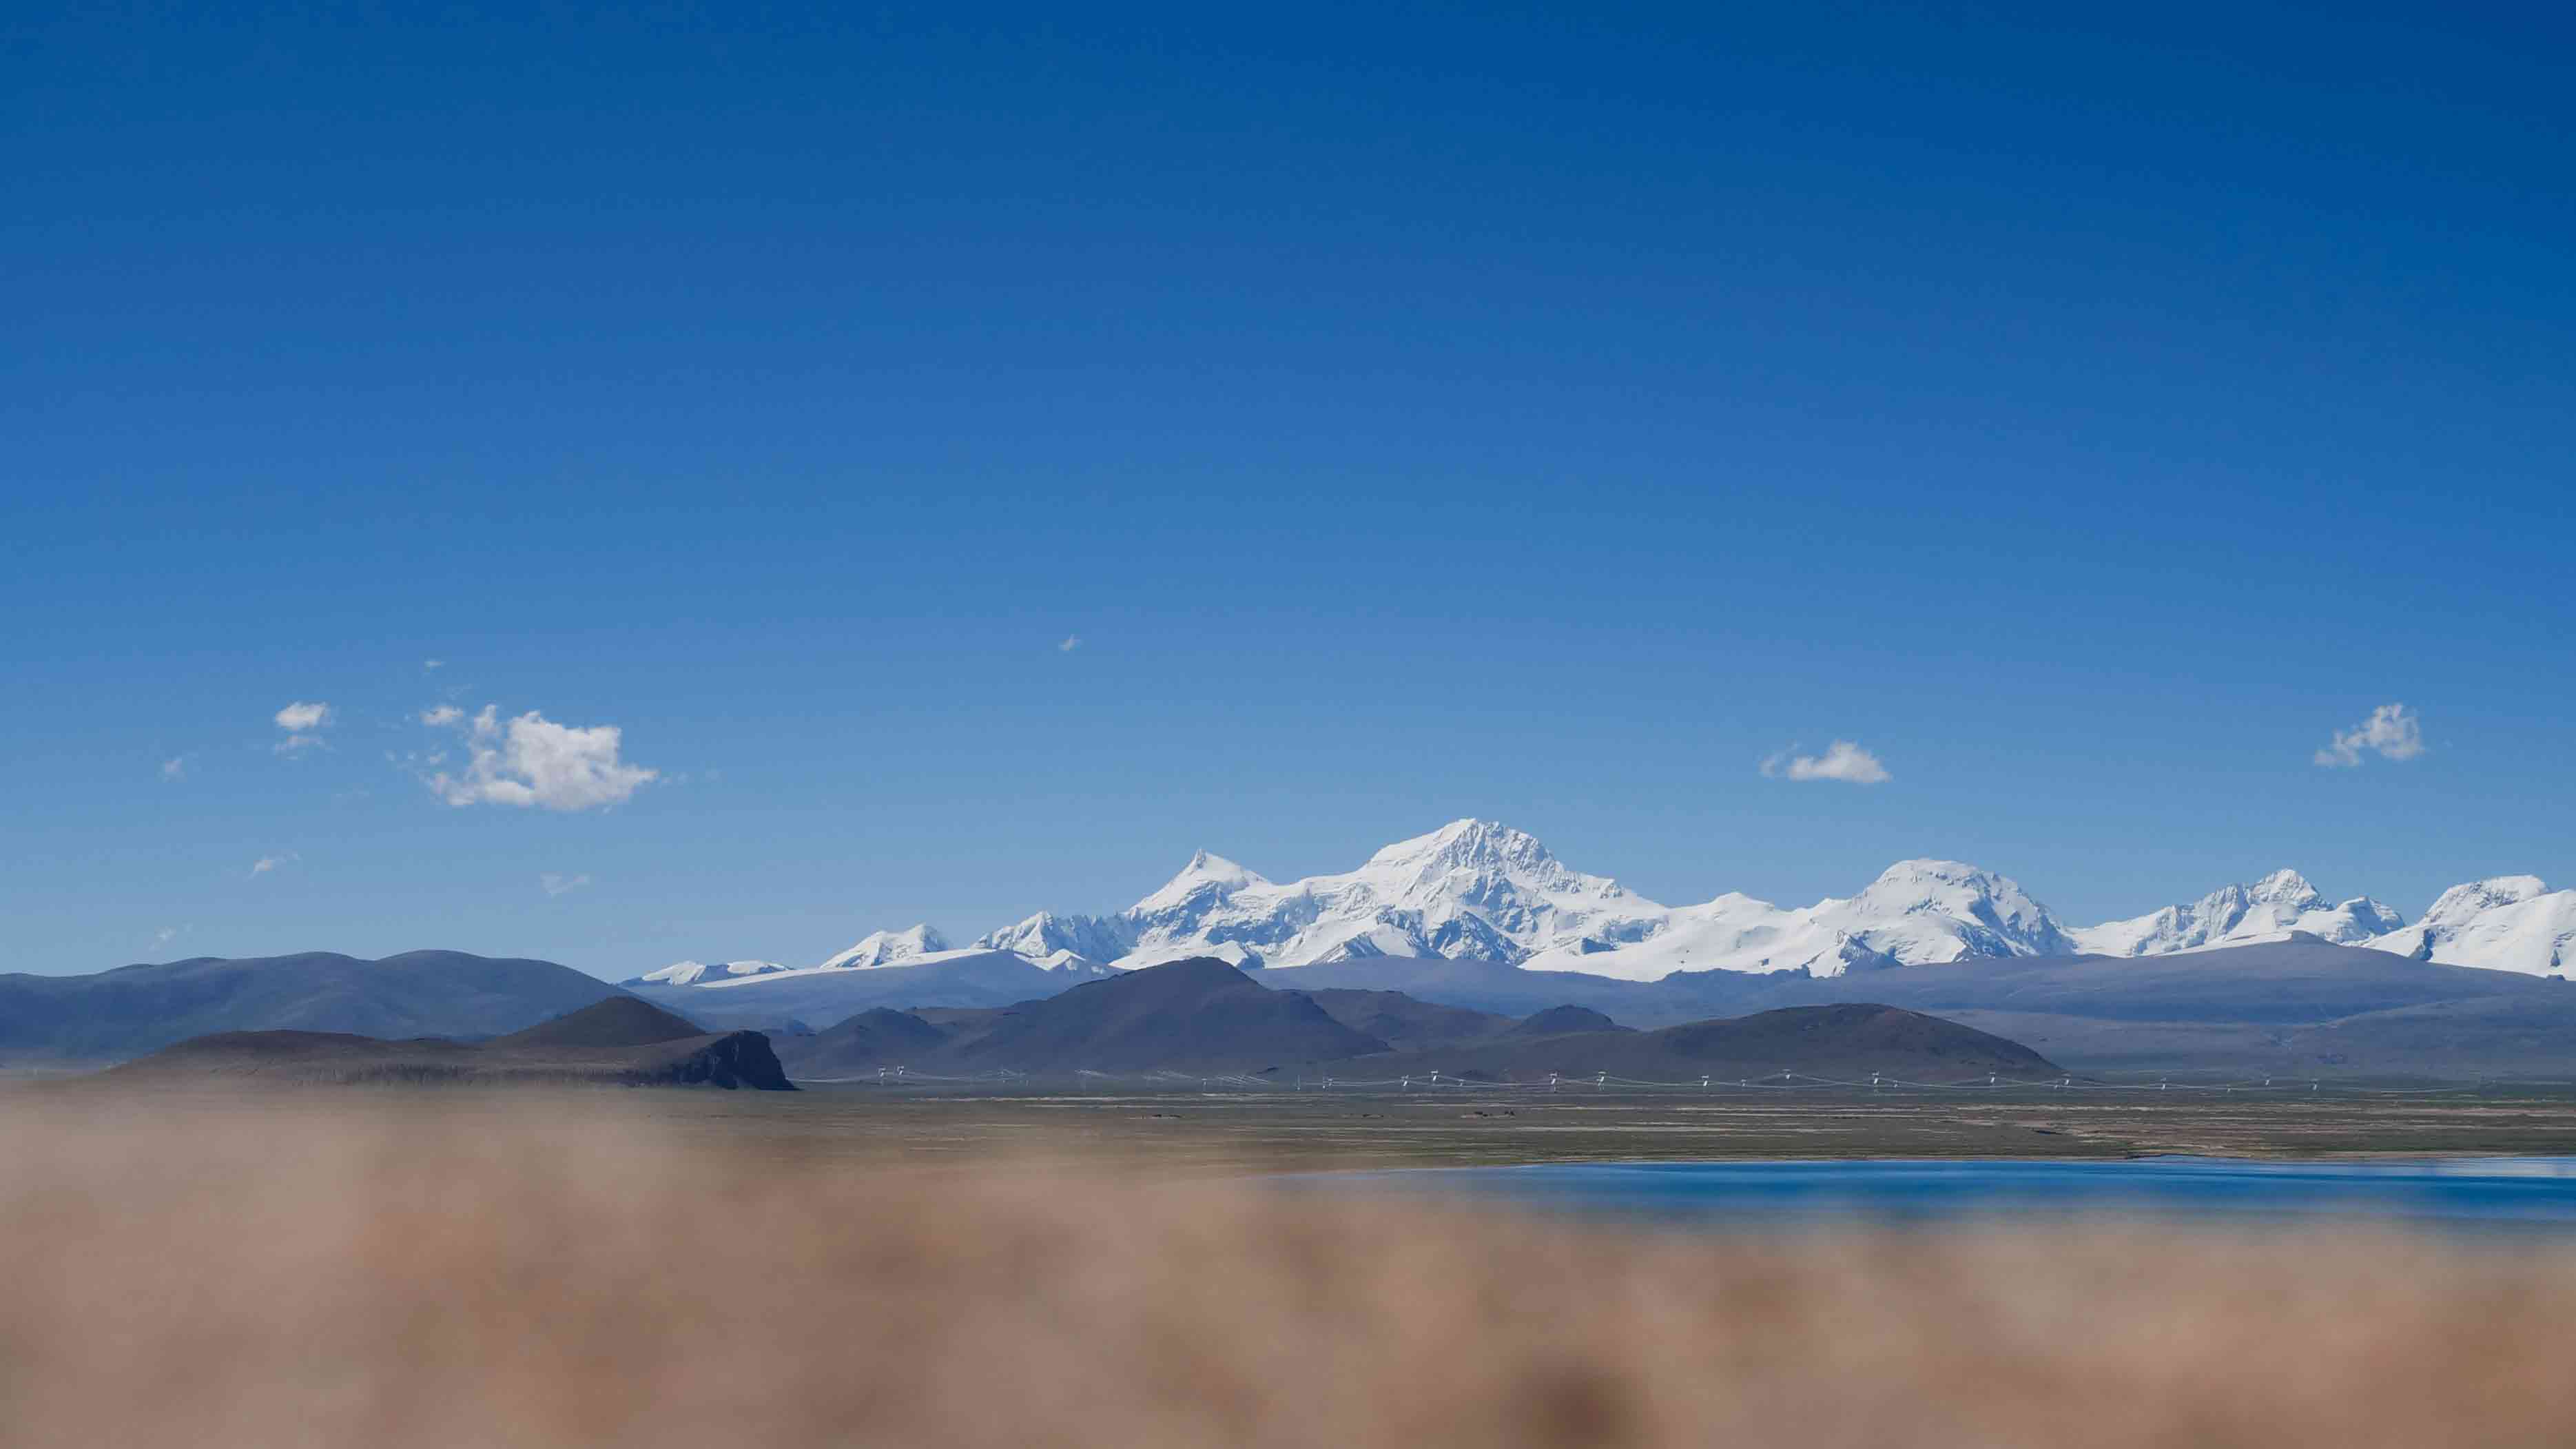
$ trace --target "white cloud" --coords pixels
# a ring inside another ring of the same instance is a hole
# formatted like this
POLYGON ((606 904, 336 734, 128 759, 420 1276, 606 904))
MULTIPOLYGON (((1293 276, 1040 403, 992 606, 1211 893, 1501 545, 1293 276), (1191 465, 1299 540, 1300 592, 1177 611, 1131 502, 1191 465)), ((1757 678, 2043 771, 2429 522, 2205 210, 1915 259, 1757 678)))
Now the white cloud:
POLYGON ((277 854, 261 856, 254 864, 249 873, 254 878, 271 872, 289 864, 297 862, 301 858, 296 852, 288 851, 277 854))
POLYGON ((1080 636, 1068 634, 1057 646, 1059 652, 1069 653, 1081 647, 1084 642, 1080 636))
POLYGON ((442 659, 432 658, 424 660, 423 667, 425 671, 434 671, 444 667, 447 662, 442 659))
POLYGON ((164 927, 155 932, 154 939, 156 945, 166 945, 180 933, 182 927, 164 927))
POLYGON ((463 711, 454 705, 437 705, 423 712, 419 717, 420 723, 435 727, 456 726, 464 720, 463 711))
POLYGON ((468 733, 467 766, 458 774, 442 771, 426 778, 430 788, 449 804, 460 807, 481 803, 575 811, 620 804, 660 772, 621 761, 621 730, 615 726, 572 727, 553 723, 534 710, 502 722, 491 704, 467 720, 462 717, 443 721, 468 733))
POLYGON ((1847 740, 1835 740, 1822 756, 1799 756, 1785 750, 1765 760, 1760 767, 1764 777, 1782 777, 1795 781, 1834 781, 1865 785, 1885 782, 1893 777, 1874 754, 1847 740))
POLYGON ((334 721, 334 713, 327 703, 297 701, 275 712, 274 722, 289 733, 274 746, 278 754, 293 754, 323 744, 319 731, 334 721))
POLYGON ((2362 765, 2364 752, 2371 751, 2390 761, 2412 759, 2425 752, 2419 718, 2401 702, 2378 706, 2367 719, 2349 729, 2336 732, 2330 744, 2314 753, 2314 764, 2331 768, 2347 768, 2362 765))
POLYGON ((160 767, 160 777, 166 781, 177 781, 183 779, 187 772, 187 756, 180 756, 165 760, 160 767))
POLYGON ((551 872, 540 874, 539 882, 546 895, 551 898, 585 887, 591 883, 591 878, 586 874, 568 876, 551 872))

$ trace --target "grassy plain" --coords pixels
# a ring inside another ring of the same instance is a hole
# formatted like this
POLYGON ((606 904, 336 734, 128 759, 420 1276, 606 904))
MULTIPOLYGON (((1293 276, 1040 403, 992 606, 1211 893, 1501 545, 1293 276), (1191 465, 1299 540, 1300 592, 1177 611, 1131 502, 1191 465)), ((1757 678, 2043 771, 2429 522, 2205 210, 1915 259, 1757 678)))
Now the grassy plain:
POLYGON ((2365 1231, 2187 1231, 2104 1223, 1782 1234, 1670 1233, 1463 1206, 1427 1216, 1382 1199, 1269 1191, 1246 1174, 1279 1168, 1720 1155, 2570 1150, 2576 1104, 2563 1100, 2387 1102, 1776 1100, 899 1096, 870 1092, 272 1092, 249 1098, 40 1088, 0 1096, 0 1444, 454 1446, 686 1445, 1227 1446, 1925 1446, 2390 1446, 2576 1443, 2576 1378, 2563 1371, 2563 1326, 2576 1319, 2576 1247, 2365 1231))
POLYGON ((2402 1155, 2576 1155, 2576 1093, 2383 1095, 2352 1092, 2057 1091, 1606 1093, 1570 1086, 1553 1093, 1210 1091, 1125 1092, 922 1091, 833 1084, 791 1093, 443 1088, 275 1091, 248 1097, 187 1090, 102 1092, 91 1083, 64 1081, 0 1090, 0 1107, 13 1101, 120 1119, 230 1118, 246 1103, 264 1117, 341 1116, 354 1101, 371 1114, 505 1123, 599 1114, 651 1121, 672 1138, 784 1162, 933 1165, 1028 1153, 1115 1162, 1123 1172, 1199 1176, 1295 1170, 1655 1159, 1893 1157, 2091 1158, 2165 1154, 2283 1157, 2402 1155))

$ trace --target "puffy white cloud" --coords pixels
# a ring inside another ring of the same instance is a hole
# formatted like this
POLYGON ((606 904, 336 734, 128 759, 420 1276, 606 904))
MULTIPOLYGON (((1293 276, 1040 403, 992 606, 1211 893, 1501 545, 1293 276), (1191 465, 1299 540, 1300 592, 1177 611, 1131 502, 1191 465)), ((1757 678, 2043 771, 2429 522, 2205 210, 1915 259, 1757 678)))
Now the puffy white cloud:
POLYGON ((264 875, 301 859, 296 852, 290 850, 276 854, 262 856, 254 864, 249 873, 252 878, 264 875))
POLYGON ((2364 751, 2375 752, 2384 759, 2401 761, 2414 758, 2425 752, 2419 718, 2404 703, 2390 703, 2375 708, 2367 719, 2349 729, 2336 732, 2329 745, 2316 751, 2313 758, 2315 764, 2331 768, 2353 768, 2364 763, 2364 751))
POLYGON ((298 701, 281 708, 274 716, 275 723, 288 734, 274 746, 279 754, 291 754, 323 744, 319 731, 333 722, 335 713, 327 703, 298 701))
POLYGON ((1057 645, 1058 651, 1068 653, 1074 651, 1082 646, 1084 642, 1080 636, 1069 634, 1057 645))
POLYGON ((1786 750, 1765 760, 1760 769, 1765 777, 1784 777, 1793 781, 1836 781, 1855 784, 1875 784, 1893 778, 1876 756, 1850 740, 1835 740, 1822 756, 1800 756, 1786 750))
POLYGON ((640 786, 659 777, 657 771, 620 760, 622 731, 614 725, 575 727, 554 723, 533 710, 503 722, 490 704, 469 719, 452 710, 453 718, 440 721, 465 731, 469 755, 461 772, 441 771, 426 777, 430 788, 449 804, 459 807, 482 803, 572 811, 611 806, 627 800, 640 786))
POLYGON ((546 895, 551 898, 585 887, 591 883, 591 878, 586 873, 568 876, 552 872, 540 874, 539 882, 546 895))

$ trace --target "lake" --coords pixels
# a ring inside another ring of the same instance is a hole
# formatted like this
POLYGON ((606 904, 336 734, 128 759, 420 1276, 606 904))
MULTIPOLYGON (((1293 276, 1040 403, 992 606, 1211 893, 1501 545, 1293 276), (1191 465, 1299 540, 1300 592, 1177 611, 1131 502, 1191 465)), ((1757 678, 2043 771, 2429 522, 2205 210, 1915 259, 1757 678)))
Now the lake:
POLYGON ((2292 1162, 2164 1156, 2122 1161, 1897 1160, 1661 1162, 1399 1170, 1310 1175, 1299 1181, 1336 1188, 1492 1200, 1548 1210, 1714 1225, 1915 1224, 1969 1218, 2094 1215, 2225 1221, 2325 1219, 2576 1230, 2576 1158, 2465 1158, 2359 1162, 2292 1162))

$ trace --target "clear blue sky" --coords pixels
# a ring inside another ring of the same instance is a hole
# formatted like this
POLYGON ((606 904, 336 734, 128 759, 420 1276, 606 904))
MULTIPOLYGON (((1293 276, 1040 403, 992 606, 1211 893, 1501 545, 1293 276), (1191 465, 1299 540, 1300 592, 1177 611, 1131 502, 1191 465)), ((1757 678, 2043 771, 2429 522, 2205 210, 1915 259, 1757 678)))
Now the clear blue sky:
POLYGON ((1034 910, 1122 907, 1205 845, 1279 878, 1352 865, 1376 845, 1469 813, 1502 819, 1663 901, 1848 894, 1896 857, 1937 853, 2007 872, 2074 923, 2133 913, 2283 864, 2417 912, 2447 883, 2502 872, 2574 879, 2576 291, 2565 11, 2215 7, 1595 9, 659 7, 652 16, 391 6, 302 19, 188 6, 79 6, 0 21, 0 677, 0 970, 70 971, 187 955, 443 947, 546 956, 615 977, 688 955, 811 960, 873 928, 927 918, 960 938, 1034 910), (2422 752, 2318 765, 2334 734, 2403 701, 2422 752), (1884 783, 1794 779, 1761 763, 1845 738, 1883 762, 1884 783), (509 736, 525 714, 620 732, 615 776, 598 737, 509 736), (533 776, 549 739, 594 772, 533 776), (274 719, 296 702, 332 711, 299 737, 274 719), (479 774, 471 715, 497 707, 479 774))

